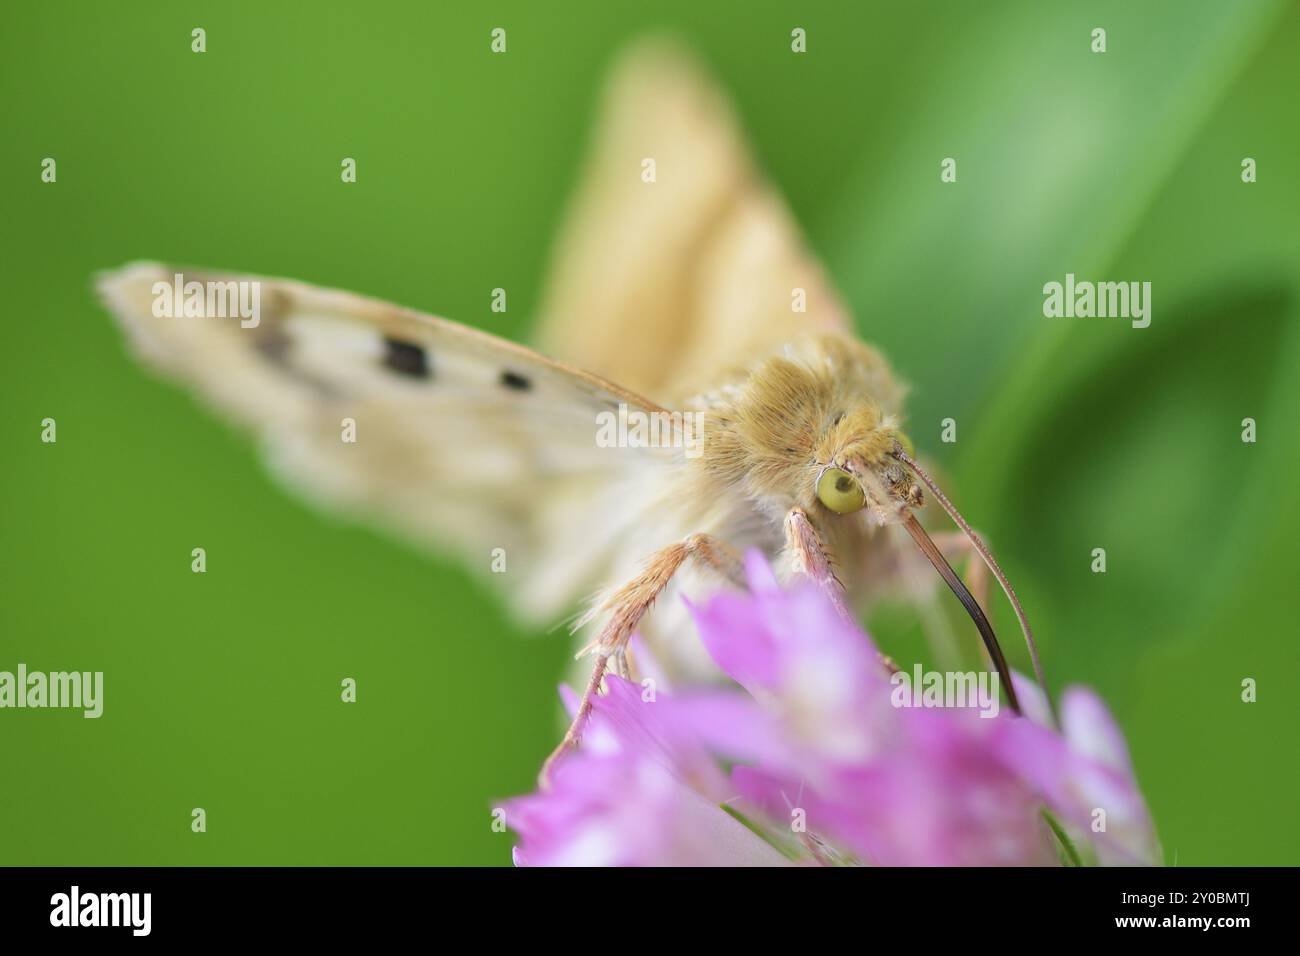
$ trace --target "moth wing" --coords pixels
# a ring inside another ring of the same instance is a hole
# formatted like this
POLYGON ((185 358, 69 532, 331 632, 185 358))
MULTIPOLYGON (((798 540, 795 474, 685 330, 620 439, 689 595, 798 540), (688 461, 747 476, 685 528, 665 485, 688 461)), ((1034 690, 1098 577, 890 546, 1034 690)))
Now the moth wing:
POLYGON ((639 45, 623 58, 613 73, 580 186, 557 244, 538 334, 543 349, 667 402, 716 385, 723 369, 773 352, 810 332, 850 332, 849 315, 803 240, 791 214, 754 165, 730 105, 697 63, 677 47, 658 40, 639 45))
POLYGON ((258 318, 158 317, 153 308, 181 270, 154 263, 137 263, 98 277, 99 293, 125 330, 132 352, 161 374, 190 388, 222 415, 254 431, 274 474, 324 507, 369 519, 419 545, 460 556, 472 568, 487 572, 498 555, 509 573, 491 576, 503 581, 517 611, 534 620, 555 615, 594 583, 603 557, 635 515, 629 513, 630 486, 650 480, 670 462, 670 450, 597 447, 599 413, 616 414, 619 404, 649 412, 662 410, 617 385, 481 331, 370 298, 284 279, 184 270, 182 282, 218 283, 235 302, 240 289, 257 289, 258 318), (354 441, 345 441, 346 418, 354 422, 354 441))

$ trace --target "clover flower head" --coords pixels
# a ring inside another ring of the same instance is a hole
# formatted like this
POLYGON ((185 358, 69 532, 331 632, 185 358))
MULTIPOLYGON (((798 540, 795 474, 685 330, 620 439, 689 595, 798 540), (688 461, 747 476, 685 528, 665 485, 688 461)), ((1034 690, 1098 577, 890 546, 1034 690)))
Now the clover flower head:
POLYGON ((760 555, 747 555, 748 593, 721 593, 693 611, 701 641, 734 688, 678 688, 670 695, 609 675, 585 729, 581 748, 560 760, 545 788, 507 803, 507 822, 521 837, 515 860, 522 865, 831 865, 1038 865, 1072 862, 1151 864, 1160 856, 1150 817, 1136 783, 1122 735, 1098 696, 1083 688, 1068 688, 1061 698, 1061 731, 1052 728, 1046 699, 1035 685, 1015 676, 1026 717, 1004 711, 987 720, 971 707, 930 709, 895 706, 890 672, 866 634, 845 619, 821 590, 810 585, 781 588, 760 555))

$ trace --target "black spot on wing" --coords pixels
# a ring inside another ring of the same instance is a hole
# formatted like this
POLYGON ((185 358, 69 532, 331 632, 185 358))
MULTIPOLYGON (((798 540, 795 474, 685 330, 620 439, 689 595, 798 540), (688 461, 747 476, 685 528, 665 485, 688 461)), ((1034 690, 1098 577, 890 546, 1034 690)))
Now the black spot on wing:
POLYGON ((382 364, 400 374, 415 378, 426 379, 431 378, 432 372, 427 351, 420 345, 388 337, 384 337, 385 351, 382 364))
POLYGON ((255 341, 255 347, 262 356, 273 364, 283 367, 287 365, 291 341, 280 325, 267 324, 264 331, 255 341))
POLYGON ((532 386, 531 380, 525 376, 509 370, 503 370, 500 376, 500 384, 505 387, 512 390, 525 392, 531 390, 532 386))
POLYGON ((291 299, 283 290, 273 287, 266 290, 262 297, 261 320, 258 326, 252 330, 254 337, 254 347, 261 356, 269 362, 282 368, 288 368, 291 358, 291 341, 284 324, 284 317, 291 305, 291 299))
POLYGON ((270 324, 263 321, 259 336, 255 339, 254 348, 261 357, 290 379, 310 388, 322 397, 333 398, 339 396, 339 391, 335 384, 294 364, 293 342, 281 324, 270 324))

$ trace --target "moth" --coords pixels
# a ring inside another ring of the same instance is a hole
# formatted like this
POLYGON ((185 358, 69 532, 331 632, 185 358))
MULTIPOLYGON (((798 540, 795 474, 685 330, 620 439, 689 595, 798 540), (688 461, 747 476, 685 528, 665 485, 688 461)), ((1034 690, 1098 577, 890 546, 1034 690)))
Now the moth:
POLYGON ((752 161, 730 106, 694 59, 677 47, 657 41, 635 46, 614 69, 576 200, 560 236, 538 324, 538 351, 469 327, 366 297, 292 281, 137 263, 99 277, 98 288, 139 358, 258 435, 268 466, 289 485, 329 509, 356 514, 485 572, 494 553, 507 558, 505 598, 524 621, 550 623, 590 599, 575 628, 593 665, 576 719, 556 753, 574 744, 607 668, 629 674, 628 640, 637 630, 669 676, 695 678, 716 674, 677 599, 742 582, 740 554, 758 548, 784 577, 810 576, 843 607, 843 592, 862 601, 894 588, 919 549, 970 612, 1013 708, 1019 708, 1007 665, 981 604, 951 566, 969 558, 973 586, 989 568, 1009 598, 1034 649, 1021 604, 988 550, 916 460, 902 428, 903 389, 880 352, 856 339, 847 310, 802 239, 793 218, 752 161), (598 422, 613 415, 672 423, 656 441, 598 442, 598 422), (915 517, 928 492, 950 514, 960 531, 929 536, 915 517), (209 316, 213 288, 258 307, 258 315, 209 316), (190 284, 209 293, 189 316, 175 313, 190 284), (693 444, 686 421, 699 425, 693 444))

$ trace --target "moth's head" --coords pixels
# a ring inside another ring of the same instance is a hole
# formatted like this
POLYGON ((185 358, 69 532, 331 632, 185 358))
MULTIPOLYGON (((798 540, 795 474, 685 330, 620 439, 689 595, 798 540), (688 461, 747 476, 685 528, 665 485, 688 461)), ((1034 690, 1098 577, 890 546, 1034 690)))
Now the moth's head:
POLYGON ((858 408, 835 413, 814 455, 813 495, 818 507, 833 515, 845 516, 862 514, 875 524, 897 523, 903 515, 925 503, 922 487, 915 477, 894 455, 895 449, 911 450, 911 444, 892 417, 883 415, 875 405, 867 403, 858 408))
POLYGON ((912 448, 897 419, 888 411, 896 401, 877 402, 871 396, 885 375, 880 357, 842 339, 812 340, 813 356, 775 357, 753 372, 740 400, 707 417, 704 465, 727 481, 744 485, 750 496, 778 515, 792 506, 802 507, 816 530, 833 543, 863 524, 902 526, 970 613, 996 666, 1013 709, 1020 711, 1010 672, 985 613, 913 513, 925 500, 924 488, 962 530, 1010 599, 1032 650, 1032 636, 1018 599, 991 553, 936 484, 912 456, 912 448))
POLYGON ((984 559, 1014 606, 1031 649, 1033 644, 1027 621, 1012 588, 990 552, 935 483, 913 458, 911 444, 891 420, 866 407, 853 416, 846 414, 836 422, 817 451, 826 457, 819 459, 815 490, 817 502, 827 520, 864 514, 878 524, 901 524, 970 614, 999 673, 1013 710, 1021 712, 1007 663, 985 613, 912 512, 923 504, 923 483, 968 537, 976 552, 984 559))

